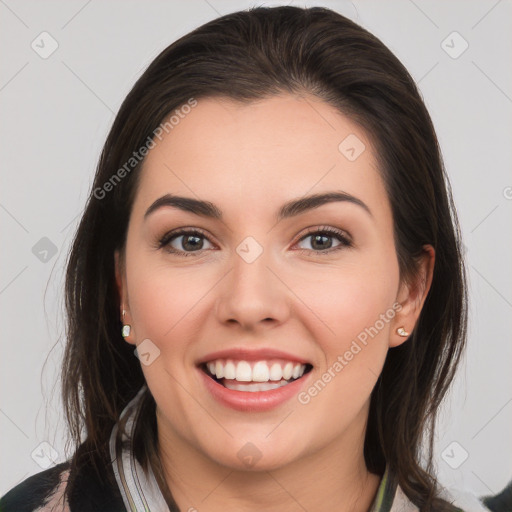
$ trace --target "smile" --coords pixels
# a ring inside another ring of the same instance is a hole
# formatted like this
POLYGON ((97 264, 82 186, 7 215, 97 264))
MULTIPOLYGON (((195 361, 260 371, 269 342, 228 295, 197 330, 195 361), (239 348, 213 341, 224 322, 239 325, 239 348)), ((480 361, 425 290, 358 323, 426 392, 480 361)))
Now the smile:
POLYGON ((201 369, 211 378, 223 386, 228 389, 245 392, 263 392, 273 390, 287 385, 294 381, 299 379, 313 368, 311 365, 280 359, 270 359, 266 360, 252 361, 229 359, 215 359, 202 364, 201 369))

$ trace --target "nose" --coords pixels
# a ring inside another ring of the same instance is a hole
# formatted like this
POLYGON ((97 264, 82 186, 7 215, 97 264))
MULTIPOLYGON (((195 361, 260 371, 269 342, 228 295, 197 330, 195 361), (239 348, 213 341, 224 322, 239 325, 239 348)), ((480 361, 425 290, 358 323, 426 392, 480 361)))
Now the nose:
POLYGON ((290 292, 276 270, 272 268, 271 262, 265 251, 254 261, 248 262, 235 251, 231 260, 233 270, 221 281, 216 307, 216 315, 220 322, 227 324, 235 324, 247 330, 256 330, 280 325, 288 318, 290 310, 290 292))

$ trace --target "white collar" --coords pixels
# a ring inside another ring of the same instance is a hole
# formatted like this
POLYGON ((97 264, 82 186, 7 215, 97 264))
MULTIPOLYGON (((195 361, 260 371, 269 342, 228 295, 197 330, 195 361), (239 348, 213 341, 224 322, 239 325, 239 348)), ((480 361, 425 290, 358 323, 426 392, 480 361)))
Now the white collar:
POLYGON ((156 481, 154 474, 149 464, 149 472, 147 476, 133 454, 132 445, 132 440, 138 414, 140 402, 148 386, 144 385, 137 394, 127 405, 121 413, 120 419, 127 417, 125 432, 121 440, 119 438, 118 423, 114 426, 110 439, 110 452, 112 465, 116 480, 127 511, 134 512, 148 511, 170 512, 156 481))
MULTIPOLYGON (((119 434, 118 423, 114 426, 110 438, 110 451, 112 466, 117 483, 127 511, 132 512, 170 512, 170 511, 160 490, 150 464, 148 468, 148 476, 134 456, 132 448, 132 439, 143 395, 148 389, 145 384, 133 399, 129 402, 120 415, 120 419, 126 418, 125 434, 118 440, 119 434)), ((387 478, 382 479, 376 498, 371 508, 372 512, 387 510, 391 512, 415 512, 419 509, 411 503, 398 485, 388 490, 386 484, 387 478), (387 505, 383 502, 389 501, 387 505), (383 495, 388 495, 387 499, 383 495)))

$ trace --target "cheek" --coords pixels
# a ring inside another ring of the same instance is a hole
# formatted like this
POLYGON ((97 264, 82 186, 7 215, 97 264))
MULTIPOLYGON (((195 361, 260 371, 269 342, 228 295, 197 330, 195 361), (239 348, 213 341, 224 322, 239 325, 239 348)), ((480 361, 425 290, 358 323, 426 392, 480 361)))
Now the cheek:
POLYGON ((134 261, 131 271, 129 284, 130 308, 133 319, 137 344, 148 338, 158 347, 159 355, 154 364, 142 365, 142 370, 148 385, 159 404, 164 406, 166 411, 179 411, 183 416, 190 407, 187 403, 188 396, 177 382, 185 382, 191 376, 188 370, 190 363, 190 345, 200 334, 201 327, 205 321, 197 316, 201 314, 201 300, 212 285, 200 272, 187 271, 169 268, 171 266, 152 263, 148 260, 142 265, 140 259, 134 261))
MULTIPOLYGON (((342 272, 329 272, 329 279, 321 280, 325 286, 320 286, 319 281, 311 280, 302 290, 304 301, 316 315, 310 315, 309 327, 316 341, 321 348, 325 359, 319 362, 317 378, 300 398, 311 405, 310 412, 320 415, 327 408, 335 425, 345 425, 360 412, 369 399, 372 390, 381 372, 388 351, 390 326, 395 314, 394 308, 398 278, 398 268, 389 264, 357 265, 342 272)), ((331 426, 333 436, 338 427, 331 426)))
POLYGON ((388 258, 363 258, 338 268, 331 267, 312 274, 310 278, 302 281, 299 295, 317 318, 315 332, 325 332, 320 338, 329 342, 334 348, 339 349, 375 325, 385 335, 389 327, 389 321, 394 315, 393 305, 396 297, 399 275, 396 259, 392 255, 388 258), (382 321, 382 315, 386 315, 384 325, 382 321))
POLYGON ((194 316, 194 310, 204 296, 207 280, 200 272, 176 271, 164 266, 139 265, 134 264, 132 270, 129 286, 130 302, 130 309, 137 328, 136 335, 138 339, 147 338, 154 339, 157 344, 162 342, 169 337, 183 339, 179 335, 180 327, 190 324, 194 316))

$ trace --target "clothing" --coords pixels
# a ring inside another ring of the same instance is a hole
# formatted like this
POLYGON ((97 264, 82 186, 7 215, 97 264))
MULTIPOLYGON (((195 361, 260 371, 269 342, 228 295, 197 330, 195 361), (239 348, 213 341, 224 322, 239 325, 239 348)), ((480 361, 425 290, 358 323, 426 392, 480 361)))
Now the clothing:
MULTIPOLYGON (((118 432, 118 425, 113 426, 110 441, 111 464, 103 468, 104 474, 99 476, 90 468, 83 468, 76 474, 71 474, 69 461, 57 465, 28 478, 12 489, 0 499, 0 512, 146 512, 169 512, 152 470, 146 475, 130 449, 130 441, 135 425, 141 399, 146 389, 145 385, 122 412, 121 418, 127 417, 125 443, 116 443, 118 432), (63 494, 69 478, 75 482, 69 502, 63 503, 63 494), (116 486, 108 484, 108 475, 115 477, 116 486)), ((392 474, 386 469, 375 498, 369 512, 419 512, 402 491, 392 474)))

